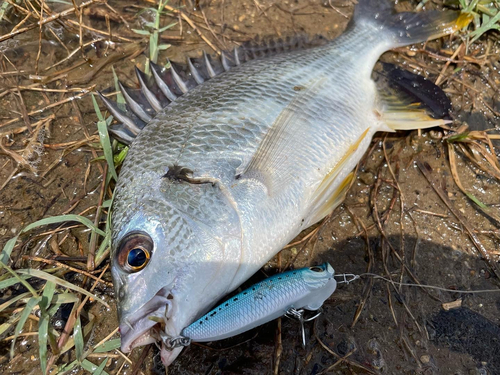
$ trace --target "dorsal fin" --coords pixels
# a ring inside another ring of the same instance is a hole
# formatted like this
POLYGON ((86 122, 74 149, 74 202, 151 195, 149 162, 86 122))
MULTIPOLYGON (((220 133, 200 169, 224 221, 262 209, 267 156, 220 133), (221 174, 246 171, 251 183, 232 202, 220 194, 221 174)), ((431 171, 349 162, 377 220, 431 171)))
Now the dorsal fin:
POLYGON ((126 107, 124 111, 119 109, 115 102, 106 98, 102 99, 112 114, 121 124, 109 127, 110 133, 122 142, 130 144, 140 130, 162 109, 194 87, 247 61, 274 55, 285 51, 324 44, 327 40, 319 36, 309 40, 307 37, 300 36, 291 38, 274 40, 269 38, 259 41, 258 39, 244 43, 241 47, 222 53, 220 57, 213 57, 203 52, 201 57, 188 59, 187 64, 181 64, 170 62, 170 68, 163 68, 150 62, 152 77, 148 80, 145 74, 136 67, 139 89, 130 88, 120 84, 120 88, 126 100, 126 107))

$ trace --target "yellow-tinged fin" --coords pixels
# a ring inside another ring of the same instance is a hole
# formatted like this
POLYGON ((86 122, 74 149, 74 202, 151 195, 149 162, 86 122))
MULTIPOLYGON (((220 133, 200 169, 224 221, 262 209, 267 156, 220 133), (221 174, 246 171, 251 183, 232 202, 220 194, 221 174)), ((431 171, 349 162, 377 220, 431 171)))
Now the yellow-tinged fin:
POLYGON ((424 109, 413 109, 410 107, 405 108, 388 108, 384 109, 381 115, 381 119, 391 130, 410 130, 430 128, 432 127, 444 125, 453 122, 449 120, 437 119, 430 117, 424 109))
POLYGON ((348 175, 341 183, 335 192, 331 196, 331 197, 322 204, 314 213, 309 219, 311 223, 315 223, 319 221, 331 213, 337 207, 345 200, 346 194, 350 187, 354 179, 355 175, 354 170, 348 174, 348 175))
POLYGON ((338 179, 341 172, 345 171, 345 167, 354 155, 361 143, 366 137, 369 132, 370 128, 367 128, 356 142, 351 145, 345 154, 331 171, 325 176, 320 184, 315 191, 313 200, 310 206, 310 214, 305 221, 305 225, 311 225, 322 219, 333 211, 344 199, 354 177, 354 172, 350 172, 338 185, 338 179))

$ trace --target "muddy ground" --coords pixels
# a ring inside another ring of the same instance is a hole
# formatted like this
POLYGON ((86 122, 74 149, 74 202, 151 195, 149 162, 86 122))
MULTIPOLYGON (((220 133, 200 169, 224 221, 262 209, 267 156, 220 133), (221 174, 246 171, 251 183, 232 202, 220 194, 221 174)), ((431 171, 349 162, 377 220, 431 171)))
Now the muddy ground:
MULTIPOLYGON (((113 87, 111 63, 96 68, 108 55, 119 56, 112 62, 118 76, 128 85, 135 85, 133 66, 144 67, 145 56, 124 57, 122 50, 139 51, 143 37, 130 30, 143 28, 144 22, 152 19, 152 12, 139 12, 150 3, 139 1, 132 4, 109 0, 110 7, 94 3, 81 12, 83 30, 74 14, 63 19, 75 20, 48 22, 42 29, 41 40, 38 27, 0 42, 0 134, 2 141, 0 159, 0 247, 26 225, 44 217, 66 213, 82 213, 93 221, 101 195, 104 162, 94 160, 102 153, 98 145, 96 118, 88 91, 113 87), (56 67, 51 67, 81 45, 98 39, 102 41, 89 45, 56 67)), ((500 283, 494 273, 500 253, 500 229, 498 221, 484 213, 456 186, 450 167, 448 137, 455 133, 438 128, 430 131, 378 135, 359 167, 357 177, 345 201, 326 221, 308 230, 265 267, 267 273, 291 263, 296 267, 329 261, 339 273, 375 273, 403 283, 417 283, 457 290, 497 289, 500 283)), ((325 304, 321 317, 306 325, 307 345, 302 349, 298 322, 285 318, 234 338, 205 346, 193 344, 168 368, 168 374, 320 374, 500 374, 500 293, 468 294, 396 285, 366 277, 349 285, 342 285, 325 304), (454 301, 456 306, 447 312, 442 306, 454 301)), ((499 129, 500 42, 497 34, 486 35, 469 47, 459 36, 388 52, 382 58, 438 82, 453 101, 454 129, 467 122, 472 130, 499 129)), ((170 1, 171 7, 180 5, 202 34, 221 51, 258 36, 321 35, 331 39, 342 32, 353 9, 349 2, 301 0, 289 1, 196 1, 170 1)), ((62 229, 56 226, 24 236, 12 256, 12 268, 52 268, 25 256, 48 258, 70 256, 74 267, 86 270, 89 245, 89 231, 68 225, 62 229)), ((456 169, 464 188, 485 204, 493 215, 500 215, 500 180, 483 170, 484 160, 473 163, 467 154, 468 144, 454 144, 456 169)), ((11 361, 8 356, 11 331, 0 336, 0 372, 4 374, 40 374, 36 316, 26 324, 11 361)), ((173 45, 160 54, 160 61, 183 60, 185 55, 199 56, 200 51, 214 52, 184 19, 163 34, 163 42, 173 45)), ((85 342, 93 346, 117 328, 116 310, 111 286, 99 284, 94 291, 112 306, 109 310, 94 302, 86 303, 84 312, 98 318, 85 342)), ((131 374, 142 357, 142 347, 130 354, 131 365, 116 351, 108 355, 105 371, 110 374, 131 374)), ((155 347, 151 347, 137 373, 162 373, 155 347)), ((0 35, 8 34, 25 16, 22 11, 10 12, 0 24, 0 35)), ((93 285, 79 273, 67 273, 66 279, 88 289, 93 285)), ((24 291, 20 288, 9 288, 0 293, 0 304, 24 291)), ((56 360, 53 369, 75 360, 73 349, 56 360)), ((71 307, 50 324, 64 326, 71 307)), ((49 4, 54 13, 68 9, 69 4, 49 4)), ((86 359, 98 365, 104 359, 95 353, 86 359)), ((402 2, 399 10, 416 8, 416 2, 402 2)), ((177 16, 163 18, 162 25, 179 20, 177 16)), ((0 324, 9 318, 5 310, 0 315, 0 324)), ((426 7, 439 8, 439 0, 426 7)), ((265 277, 262 271, 253 280, 265 277)), ((103 278, 110 282, 108 271, 103 278)))

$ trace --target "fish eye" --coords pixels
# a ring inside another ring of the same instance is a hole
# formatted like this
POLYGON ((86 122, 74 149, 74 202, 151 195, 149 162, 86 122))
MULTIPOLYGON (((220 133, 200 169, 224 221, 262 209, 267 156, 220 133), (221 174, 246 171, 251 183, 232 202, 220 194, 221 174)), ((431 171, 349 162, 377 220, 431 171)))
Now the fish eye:
POLYGON ((325 270, 322 267, 318 266, 312 266, 314 267, 309 267, 310 270, 314 272, 322 272, 325 270))
POLYGON ((136 269, 142 269, 145 265, 146 263, 149 259, 149 252, 145 249, 141 247, 136 247, 129 251, 127 258, 127 262, 130 267, 135 270, 136 269))
POLYGON ((123 238, 118 249, 116 258, 118 263, 121 267, 124 270, 131 273, 141 271, 149 262, 153 248, 153 241, 147 234, 135 232, 137 233, 132 233, 123 238))

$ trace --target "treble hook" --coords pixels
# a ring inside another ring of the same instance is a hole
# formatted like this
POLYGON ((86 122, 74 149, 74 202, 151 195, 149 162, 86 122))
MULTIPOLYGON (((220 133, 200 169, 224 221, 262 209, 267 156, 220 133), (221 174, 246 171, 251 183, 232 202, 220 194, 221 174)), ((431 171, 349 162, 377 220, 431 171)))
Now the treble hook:
POLYGON ((285 316, 298 320, 301 326, 302 340, 302 348, 305 349, 306 345, 306 336, 304 323, 307 322, 311 321, 315 319, 319 316, 321 315, 321 310, 317 310, 319 311, 313 316, 308 318, 304 318, 304 309, 297 310, 294 308, 290 308, 285 314, 285 316))

